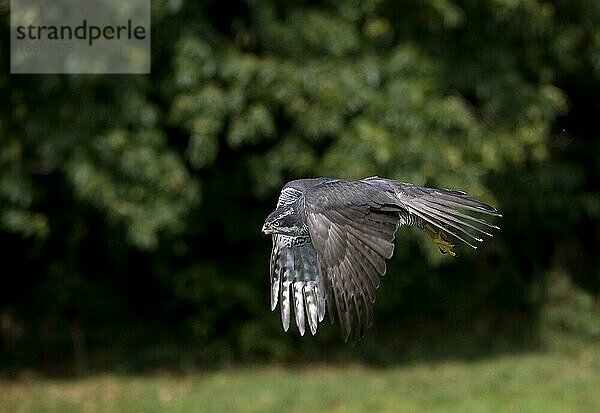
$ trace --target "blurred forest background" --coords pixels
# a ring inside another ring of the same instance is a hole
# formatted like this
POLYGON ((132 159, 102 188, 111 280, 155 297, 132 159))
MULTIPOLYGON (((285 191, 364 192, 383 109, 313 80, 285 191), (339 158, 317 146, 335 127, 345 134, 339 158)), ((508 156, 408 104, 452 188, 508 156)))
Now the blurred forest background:
POLYGON ((600 341, 600 1, 468 0, 217 1, 161 0, 152 1, 152 75, 9 75, 9 1, 0 3, 0 253, 0 372, 9 376, 29 369, 55 375, 111 370, 135 372, 161 368, 184 369, 242 362, 355 359, 378 364, 411 358, 474 357, 499 352, 600 341), (362 177, 378 175, 420 184, 461 189, 496 206, 503 214, 498 235, 475 252, 461 246, 458 259, 441 256, 423 233, 408 229, 398 231, 396 251, 378 294, 373 327, 355 348, 343 344, 337 325, 322 328, 314 338, 282 333, 278 312, 269 312, 267 291, 270 238, 259 234, 264 217, 273 209, 281 186, 289 179, 310 176, 362 177))

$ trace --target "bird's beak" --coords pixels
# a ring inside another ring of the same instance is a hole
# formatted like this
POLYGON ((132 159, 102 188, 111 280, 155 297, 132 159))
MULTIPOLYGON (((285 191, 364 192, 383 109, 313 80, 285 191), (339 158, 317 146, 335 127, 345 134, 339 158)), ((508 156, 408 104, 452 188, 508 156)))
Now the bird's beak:
POLYGON ((265 223, 262 228, 262 233, 266 235, 267 235, 273 232, 267 223, 265 223))

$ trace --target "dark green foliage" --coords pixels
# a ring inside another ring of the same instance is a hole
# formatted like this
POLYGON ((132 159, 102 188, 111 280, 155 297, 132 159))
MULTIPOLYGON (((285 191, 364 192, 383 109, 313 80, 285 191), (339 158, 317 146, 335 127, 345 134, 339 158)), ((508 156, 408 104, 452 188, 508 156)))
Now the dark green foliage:
POLYGON ((61 370, 74 359, 77 368, 125 366, 132 369, 174 365, 182 367, 249 359, 344 358, 357 354, 382 362, 391 354, 467 354, 537 343, 540 328, 550 325, 553 332, 562 325, 597 340, 593 299, 600 293, 600 151, 597 118, 600 113, 600 7, 596 1, 365 1, 317 2, 154 0, 151 76, 8 75, 8 2, 0 2, 1 64, 0 161, 0 249, 2 256, 0 299, 0 367, 11 371, 30 366, 61 370), (426 237, 411 229, 398 232, 397 247, 376 304, 375 325, 359 349, 341 348, 336 330, 325 327, 315 339, 281 334, 278 315, 267 310, 269 240, 259 234, 263 219, 274 205, 280 186, 291 178, 319 175, 351 178, 379 175, 420 184, 460 189, 497 206, 504 214, 499 235, 475 253, 465 249, 455 261, 439 255, 426 237), (556 296, 547 297, 549 273, 568 275, 576 303, 562 319, 557 314, 556 296))

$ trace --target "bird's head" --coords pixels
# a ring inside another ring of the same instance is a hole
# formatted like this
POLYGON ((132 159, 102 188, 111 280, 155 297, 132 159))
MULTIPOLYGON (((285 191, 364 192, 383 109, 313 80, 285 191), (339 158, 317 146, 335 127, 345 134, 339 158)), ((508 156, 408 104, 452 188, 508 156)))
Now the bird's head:
POLYGON ((298 218, 295 210, 291 205, 286 205, 285 207, 277 209, 268 216, 262 228, 262 232, 266 234, 297 235, 301 228, 298 222, 298 218))

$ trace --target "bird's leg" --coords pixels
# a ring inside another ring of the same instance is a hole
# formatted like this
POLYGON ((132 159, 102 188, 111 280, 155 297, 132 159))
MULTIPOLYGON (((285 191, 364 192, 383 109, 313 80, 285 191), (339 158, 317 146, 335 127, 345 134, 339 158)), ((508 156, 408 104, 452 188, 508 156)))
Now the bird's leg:
POLYGON ((454 244, 451 243, 444 238, 445 234, 442 230, 434 229, 428 225, 424 228, 428 234, 432 239, 433 242, 438 248, 442 254, 449 254, 454 257, 456 254, 454 250, 454 244))

